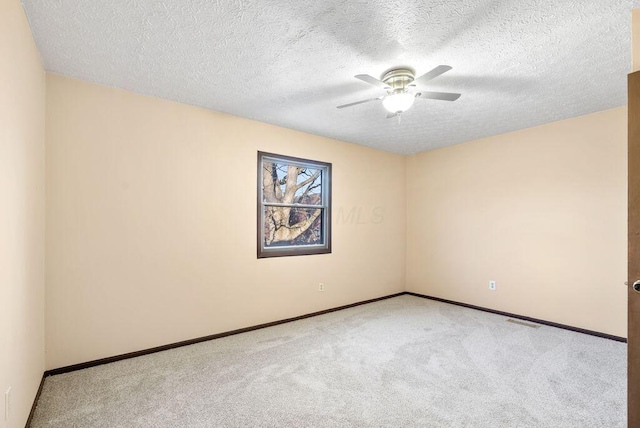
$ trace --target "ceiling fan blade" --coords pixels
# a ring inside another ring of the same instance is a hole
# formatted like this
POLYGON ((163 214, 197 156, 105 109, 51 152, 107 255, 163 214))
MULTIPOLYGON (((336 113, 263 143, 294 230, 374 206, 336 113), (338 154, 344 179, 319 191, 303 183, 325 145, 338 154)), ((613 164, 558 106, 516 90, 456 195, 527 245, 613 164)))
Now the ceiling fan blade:
POLYGON ((458 93, 452 93, 432 92, 422 92, 416 95, 422 98, 450 101, 455 101, 462 95, 458 93))
POLYGON ((399 115, 399 113, 390 113, 387 115, 387 119, 393 118, 399 115))
POLYGON ((340 109, 369 102, 377 100, 381 100, 383 98, 382 96, 376 98, 368 99, 351 103, 343 105, 337 106, 338 109, 340 109))
POLYGON ((361 75, 356 75, 355 77, 365 82, 378 87, 385 89, 389 89, 390 87, 383 82, 369 75, 365 74, 359 74, 361 75))
POLYGON ((413 83, 417 83, 421 85, 431 80, 452 69, 452 67, 447 65, 439 65, 430 71, 415 79, 413 83))

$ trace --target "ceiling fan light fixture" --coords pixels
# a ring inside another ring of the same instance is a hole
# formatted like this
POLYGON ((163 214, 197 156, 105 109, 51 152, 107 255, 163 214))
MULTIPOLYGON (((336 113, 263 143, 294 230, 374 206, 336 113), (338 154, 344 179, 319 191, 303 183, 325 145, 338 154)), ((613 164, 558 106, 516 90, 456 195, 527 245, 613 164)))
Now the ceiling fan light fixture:
POLYGON ((407 111, 413 104, 415 100, 415 96, 410 93, 405 92, 403 93, 398 93, 389 95, 384 98, 382 102, 385 109, 390 113, 401 113, 407 111))
POLYGON ((417 78, 415 78, 413 69, 406 68, 399 68, 390 70, 383 75, 381 80, 367 74, 356 75, 355 78, 367 83, 385 90, 387 94, 373 98, 363 100, 337 106, 338 109, 354 106, 375 101, 382 100, 383 106, 389 113, 386 118, 399 117, 404 112, 411 108, 416 98, 455 101, 462 95, 458 93, 450 93, 423 91, 414 93, 407 92, 412 88, 417 88, 446 72, 453 68, 447 65, 439 65, 430 71, 417 78))

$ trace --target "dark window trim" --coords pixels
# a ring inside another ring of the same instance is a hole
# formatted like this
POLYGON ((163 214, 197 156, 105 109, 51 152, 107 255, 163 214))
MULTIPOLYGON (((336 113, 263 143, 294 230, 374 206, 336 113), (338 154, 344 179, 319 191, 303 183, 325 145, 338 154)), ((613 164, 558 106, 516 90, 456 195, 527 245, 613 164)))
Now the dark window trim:
POLYGON ((331 240, 331 222, 332 214, 331 210, 332 202, 332 164, 330 163, 266 152, 258 151, 257 160, 257 228, 256 232, 257 238, 257 258, 263 258, 325 254, 330 254, 332 251, 331 240), (295 248, 272 249, 266 250, 263 249, 262 216, 263 207, 261 198, 262 194, 262 162, 265 157, 270 157, 292 162, 316 165, 326 168, 327 174, 325 178, 325 186, 327 198, 327 205, 325 211, 326 221, 322 224, 326 232, 326 241, 324 246, 302 246, 295 248))

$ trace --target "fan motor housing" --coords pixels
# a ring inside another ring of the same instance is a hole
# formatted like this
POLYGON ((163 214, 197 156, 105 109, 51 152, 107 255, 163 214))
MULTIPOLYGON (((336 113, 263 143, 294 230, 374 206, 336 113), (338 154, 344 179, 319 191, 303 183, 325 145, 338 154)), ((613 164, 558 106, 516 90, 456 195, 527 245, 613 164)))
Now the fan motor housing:
POLYGON ((393 92, 403 92, 407 89, 405 88, 412 83, 414 79, 414 72, 412 69, 404 68, 394 69, 389 71, 383 75, 382 80, 385 84, 392 88, 393 92))

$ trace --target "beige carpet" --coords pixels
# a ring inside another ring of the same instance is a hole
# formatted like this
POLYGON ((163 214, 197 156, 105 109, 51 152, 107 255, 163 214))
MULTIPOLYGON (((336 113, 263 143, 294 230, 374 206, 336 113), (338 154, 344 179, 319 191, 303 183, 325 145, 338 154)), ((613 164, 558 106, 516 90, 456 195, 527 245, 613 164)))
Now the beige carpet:
POLYGON ((504 317, 406 295, 313 318, 75 372, 46 378, 32 427, 452 427, 626 427, 626 344, 545 326, 535 328, 509 322, 504 317))

